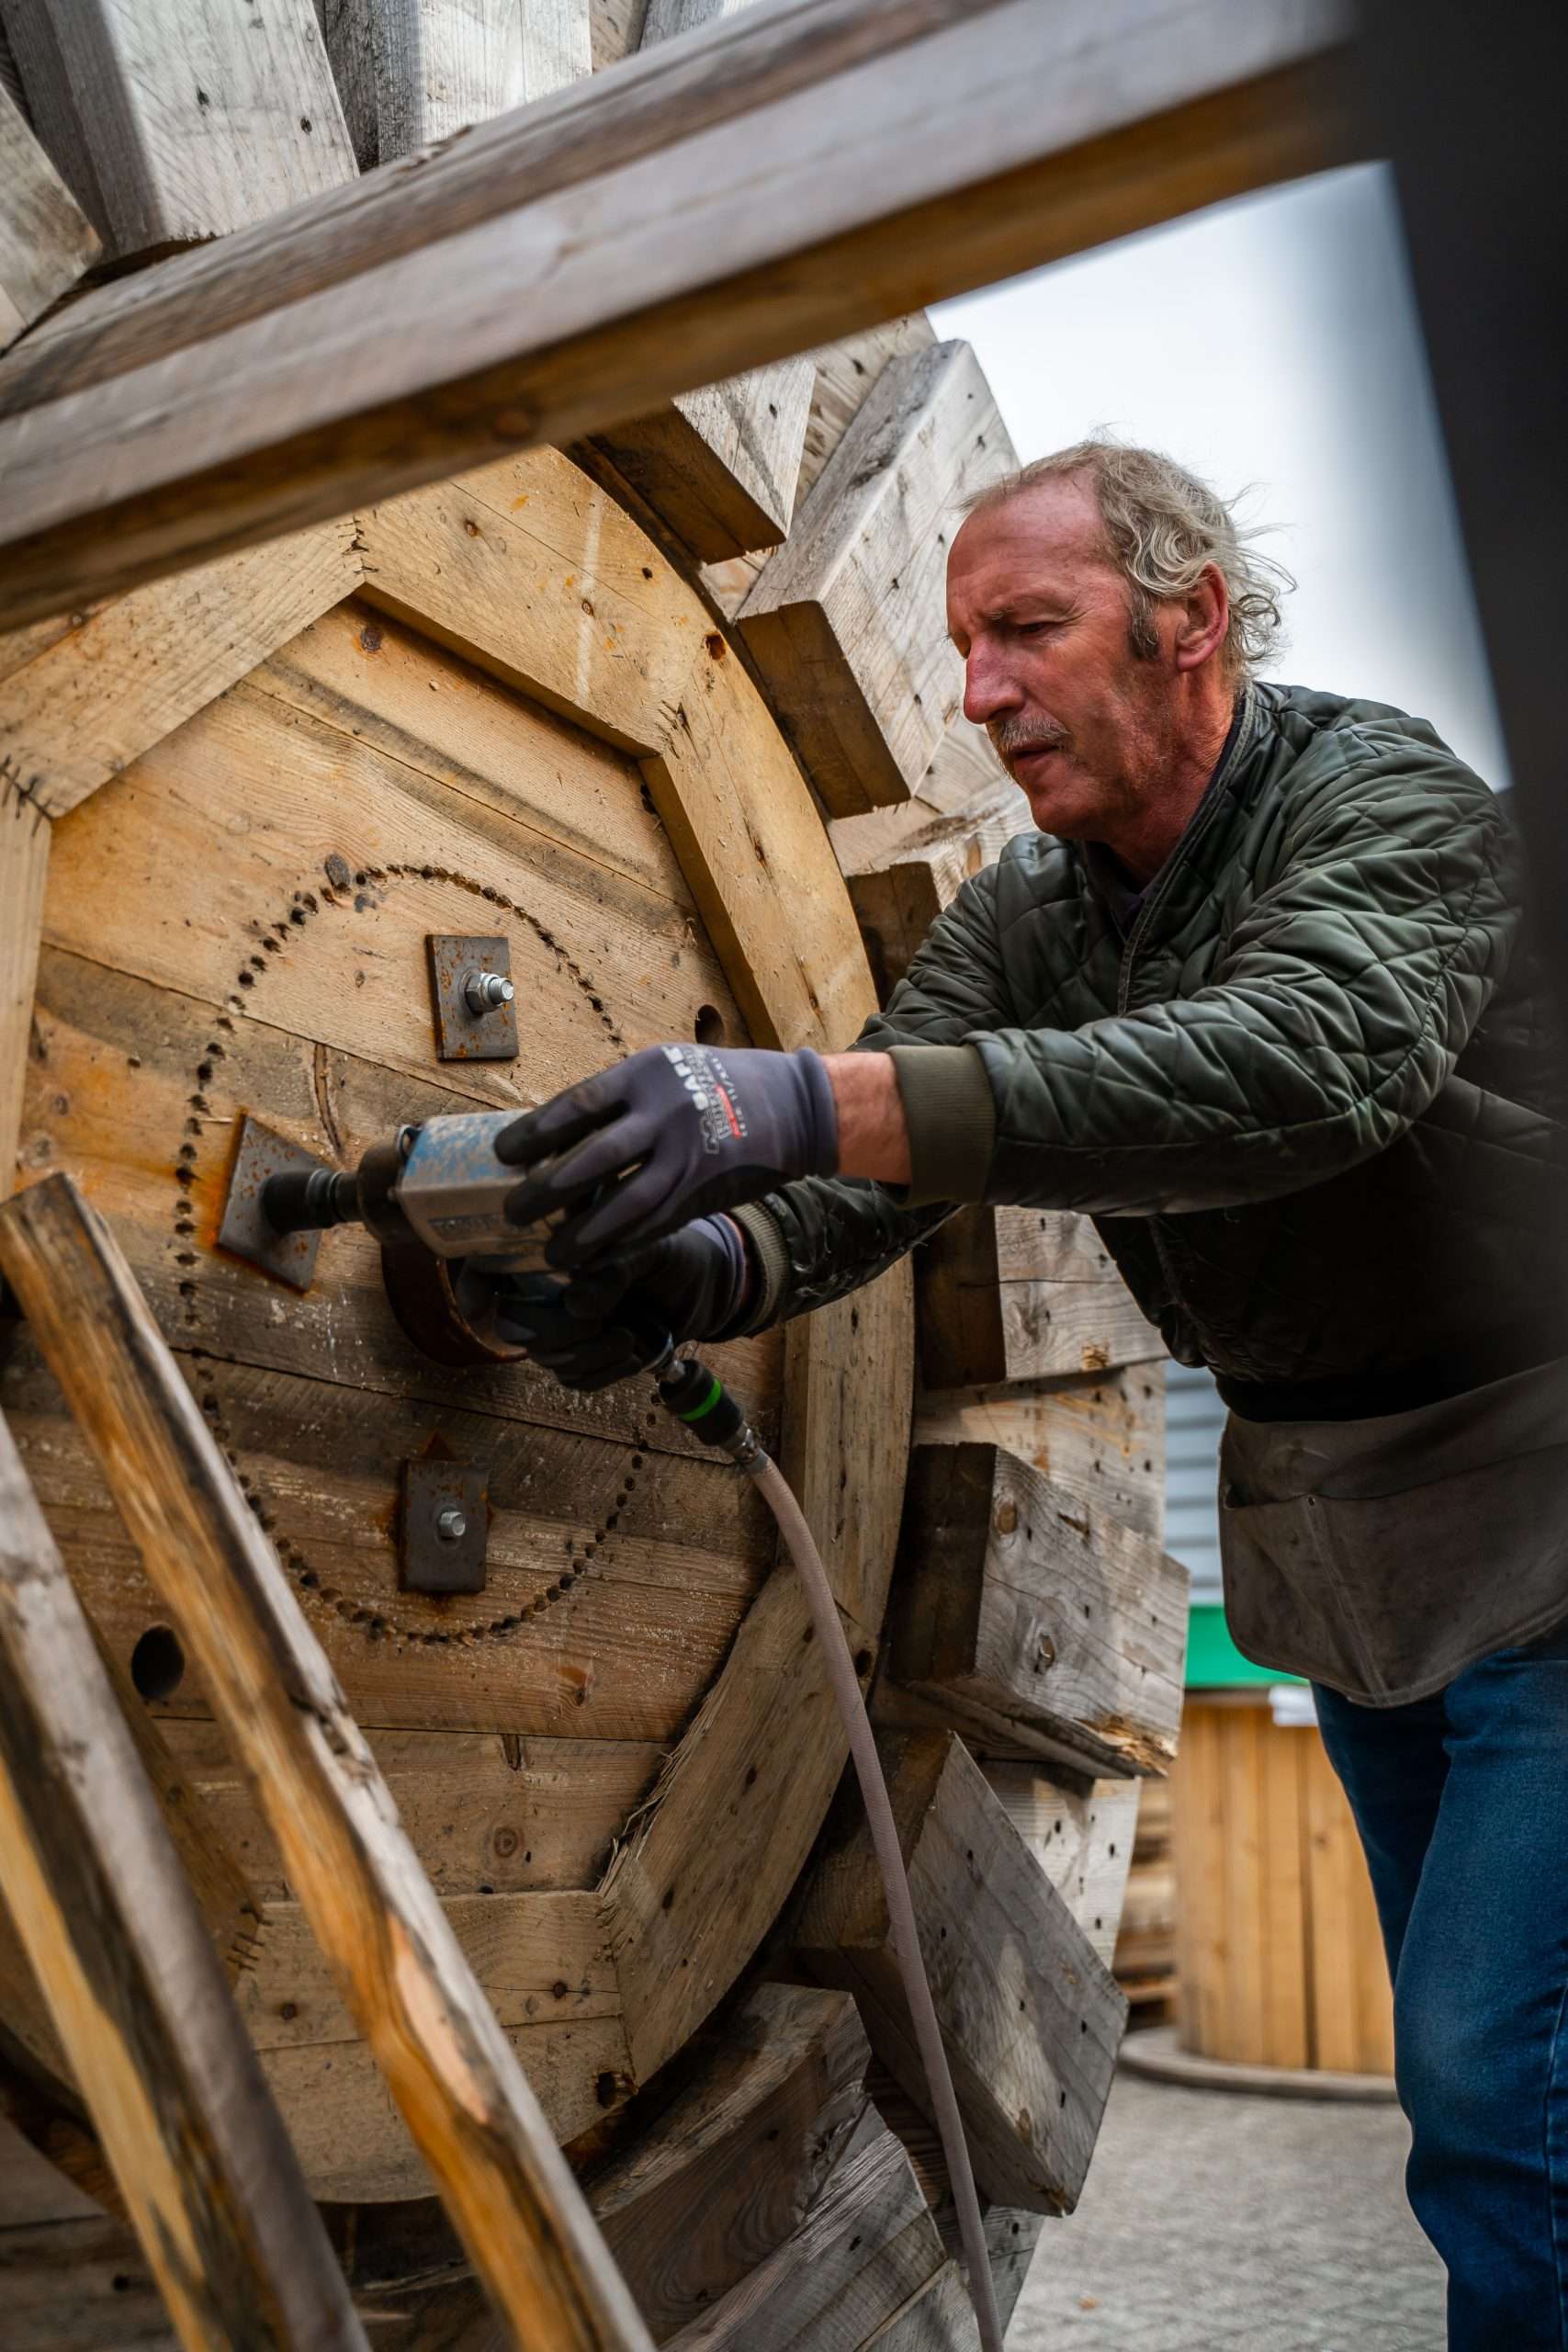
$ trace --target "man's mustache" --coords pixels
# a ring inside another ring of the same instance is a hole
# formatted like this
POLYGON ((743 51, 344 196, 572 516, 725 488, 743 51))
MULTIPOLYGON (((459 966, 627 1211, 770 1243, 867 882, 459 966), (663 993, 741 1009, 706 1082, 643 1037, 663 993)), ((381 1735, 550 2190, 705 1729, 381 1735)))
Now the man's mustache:
POLYGON ((1013 716, 987 722, 987 732, 999 759, 1008 766, 1023 754, 1042 751, 1059 751, 1067 747, 1071 740, 1069 730, 1056 723, 1041 718, 1029 718, 1013 716))

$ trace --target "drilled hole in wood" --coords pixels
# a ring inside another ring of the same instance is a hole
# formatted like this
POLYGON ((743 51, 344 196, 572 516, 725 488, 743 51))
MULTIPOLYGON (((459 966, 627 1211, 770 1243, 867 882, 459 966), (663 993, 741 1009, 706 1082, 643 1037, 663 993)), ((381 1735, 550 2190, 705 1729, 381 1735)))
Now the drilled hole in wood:
POLYGON ((130 1656, 131 1680, 138 1693, 148 1702, 166 1701, 173 1696, 183 1679, 186 1663, 182 1646, 173 1628, 154 1624, 139 1638, 130 1656))
POLYGON ((726 1025, 723 1016, 716 1007, 709 1003, 704 1003, 697 1008, 694 1018, 694 1032, 695 1042, 705 1046, 715 1047, 722 1045, 726 1038, 726 1025))

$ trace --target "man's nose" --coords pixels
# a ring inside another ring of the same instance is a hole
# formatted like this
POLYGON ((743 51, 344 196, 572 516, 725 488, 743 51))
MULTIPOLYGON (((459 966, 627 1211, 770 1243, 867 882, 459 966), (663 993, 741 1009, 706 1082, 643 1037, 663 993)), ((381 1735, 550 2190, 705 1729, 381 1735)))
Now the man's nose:
POLYGON ((1022 690, 1005 662, 990 649, 973 644, 965 662, 964 714, 972 724, 982 725, 1021 707, 1022 690))

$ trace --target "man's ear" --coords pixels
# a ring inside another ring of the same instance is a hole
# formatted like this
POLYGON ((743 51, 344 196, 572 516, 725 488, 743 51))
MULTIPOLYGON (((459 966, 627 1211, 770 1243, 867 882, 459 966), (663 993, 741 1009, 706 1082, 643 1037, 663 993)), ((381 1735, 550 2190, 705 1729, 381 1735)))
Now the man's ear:
POLYGON ((1229 628, 1229 604, 1226 584, 1218 566, 1211 562, 1205 565, 1194 585, 1182 601, 1174 639, 1174 654, 1178 670, 1195 670, 1214 657, 1222 648, 1229 628))

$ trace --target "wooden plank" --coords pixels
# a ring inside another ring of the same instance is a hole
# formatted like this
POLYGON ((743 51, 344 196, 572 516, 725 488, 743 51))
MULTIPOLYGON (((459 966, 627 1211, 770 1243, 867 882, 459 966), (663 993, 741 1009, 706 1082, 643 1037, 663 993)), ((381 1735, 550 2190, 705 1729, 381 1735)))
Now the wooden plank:
POLYGON ((124 2223, 97 2213, 82 2219, 19 2226, 0 2235, 0 2267, 7 2328, 7 2352, 101 2352, 108 2345, 118 2352, 177 2352, 178 2340, 170 2327, 165 2308, 136 2238, 124 2223))
MULTIPOLYGON (((790 530, 816 373, 809 356, 786 359, 678 396, 669 404, 597 435, 597 445, 687 550, 703 562, 721 561, 779 544, 790 530)), ((646 52, 674 35, 688 34, 738 14, 751 0, 649 0, 639 46, 646 52)))
MULTIPOLYGON (((367 1741, 432 1885, 441 1896, 489 1892, 496 1897, 592 1887, 602 1876, 618 1837, 656 1779, 665 1751, 657 1743, 539 1737, 514 1733, 469 1733, 381 1728, 367 1731, 367 1741), (462 1804, 453 1804, 453 1788, 462 1790, 462 1804)), ((215 1725, 202 1719, 164 1716, 159 1728, 199 1812, 225 1849, 243 1868, 256 1899, 277 1901, 288 1894, 281 1856, 215 1725)))
POLYGON ((15 673, 0 693, 0 774, 13 774, 49 818, 62 817, 358 585, 362 571, 352 521, 310 530, 149 586, 104 606, 15 673))
POLYGON ((326 40, 361 169, 386 163, 585 77, 593 68, 589 0, 337 0, 326 11, 326 40))
POLYGON ((1088 1781, 1069 1773, 1050 1774, 1030 1762, 987 1760, 980 1767, 987 1784, 1101 1961, 1110 1967, 1122 1913, 1141 1795, 1159 1783, 1125 1780, 1088 1781))
POLYGON ((1350 153, 1333 89, 1344 17, 1336 0, 1184 0, 1151 17, 1141 0, 1042 8, 1025 0, 807 0, 801 6, 749 13, 477 130, 433 159, 412 159, 103 293, 0 367, 0 460, 6 481, 2 628, 390 494, 512 446, 569 443, 687 390, 848 334, 886 316, 1350 153), (1021 108, 1021 86, 1049 96, 1021 108))
POLYGON ((998 1737, 1006 1753, 1054 1756, 1084 1770, 1122 1777, 1164 1771, 1174 1753, 1181 1701, 1187 1624, 1187 1573, 1148 1539, 1054 1486, 1034 1468, 995 1445, 918 1446, 912 1458, 888 1619, 888 1681, 972 1735, 981 1747, 998 1737))
MULTIPOLYGON (((798 508, 886 362, 902 352, 921 348, 937 339, 923 311, 822 347, 809 356, 816 369, 795 494, 798 508)), ((727 618, 735 616, 769 557, 766 548, 704 567, 703 583, 727 618)))
POLYGON ((512 2327, 548 2344, 646 2346, 649 2342, 534 2098, 397 1822, 389 1796, 266 1543, 107 1234, 64 1179, 50 1179, 0 1210, 0 1260, 78 1416, 93 1439, 125 1519, 256 1783, 293 1884, 480 2274, 512 2327))
POLYGON ((56 171, 11 95, 0 85, 0 349, 4 349, 65 292, 100 254, 99 242, 86 217, 56 171))
POLYGON ((1160 1366, 1133 1366, 1115 1373, 1005 1386, 996 1385, 924 1393, 917 1400, 913 1436, 916 1444, 982 1442, 998 1444, 1041 1470, 1053 1483, 1146 1535, 1159 1538, 1164 1527, 1165 1386, 1160 1366))
POLYGON ((1100 1374, 1113 1367, 1164 1358, 1164 1341, 1136 1305, 1089 1217, 1071 1213, 976 1206, 962 1210, 926 1242, 918 1260, 918 1304, 922 1379, 935 1390, 1044 1378, 1070 1373, 1100 1374))
POLYGON ((240 6, 153 5, 152 0, 6 0, 28 97, 55 131, 57 164, 93 219, 111 259, 212 239, 338 186, 356 170, 310 0, 243 0, 240 6))
POLYGON ((694 2054, 697 2070, 660 2120, 592 2179, 590 2198, 609 2245, 659 2341, 696 2321, 784 2244, 824 2191, 825 2182, 865 2111, 863 2075, 871 2053, 849 1996, 800 1986, 761 1984, 694 2054))
POLYGON ((931 2282, 865 2339, 864 2352, 978 2352, 979 2334, 962 2271, 956 2262, 949 2261, 931 2282))
MULTIPOLYGON (((674 1740, 720 1668, 772 1558, 764 1526, 737 1524, 737 1483, 721 1465, 652 1456, 630 1481, 625 1448, 487 1421, 454 1419, 364 1393, 270 1376, 259 1383, 214 1366, 192 1384, 192 1402, 235 1465, 253 1514, 265 1514, 289 1586, 355 1713, 367 1725, 630 1741, 640 1748, 674 1740), (460 1460, 484 1463, 491 1511, 483 1592, 446 1599, 401 1591, 392 1530, 403 1462, 420 1456, 434 1436, 460 1460)), ((39 1378, 11 1371, 6 1404, 81 1585, 115 1651, 128 1661, 151 1624, 169 1622, 154 1581, 144 1577, 85 1448, 39 1378)), ((165 1708, 182 1715, 212 1714, 216 1697, 186 1643, 165 1708)))
POLYGON ((787 537, 795 507, 795 484, 810 401, 814 368, 809 358, 799 357, 743 372, 721 383, 678 394, 667 406, 592 436, 595 444, 688 551, 704 564, 776 546, 787 537))
MULTIPOLYGON (((1301 1817, 1303 1769, 1310 1741, 1301 1730, 1268 1726, 1259 1755, 1260 1891, 1264 1953, 1262 2041, 1266 2064, 1300 2070, 1310 2063, 1304 1955, 1305 1922, 1301 1817)), ((1174 1870, 1168 1867, 1170 1892, 1168 1917, 1174 1928, 1175 1896, 1174 1870)), ((1167 1967, 1174 1963, 1174 1939, 1167 1939, 1167 1967)), ((1156 1951, 1150 1973, 1159 1965, 1156 1951)))
POLYGON ((666 2352, 857 2352, 874 2330, 904 2308, 910 2297, 935 2278, 945 2263, 942 2242, 904 2149, 873 2108, 869 2109, 818 2197, 793 2234, 715 2305, 667 2340, 666 2352))
POLYGON ((16 1181, 51 842, 51 830, 44 813, 17 777, 0 766, 0 1200, 10 1193, 16 1181))
POLYGON ((967 344, 947 342, 888 363, 807 500, 787 544, 766 565, 735 618, 750 653, 825 806, 835 818, 908 798, 962 704, 963 665, 945 630, 946 546, 964 500, 1016 464, 1015 454, 977 361, 967 344))
POLYGON ((1360 2074, 1393 2072, 1392 1997, 1367 1869, 1348 1804, 1318 1736, 1307 1735, 1303 1760, 1303 1837, 1311 2008, 1311 2065, 1360 2074))
MULTIPOLYGON (((1073 2209, 1092 2152, 1125 2018, 1125 2001, 959 1741, 947 1734, 879 1740, 910 1883, 921 1947, 980 2188, 1004 2206, 1051 2213, 1073 2209)), ((880 1881, 858 1800, 836 1806, 791 1933, 796 1950, 816 1978, 854 1991, 874 2048, 909 2098, 929 2115, 925 2084, 908 2024, 880 1881)))
POLYGON ((196 2352, 214 2347, 365 2347, 366 2339, 232 2006, 223 1974, 62 1564, 4 1422, 0 1425, 0 1840, 6 1899, 181 2341, 196 2352))
POLYGON ((640 43, 642 20, 648 0, 591 0, 591 29, 592 67, 595 74, 636 52, 640 43))

